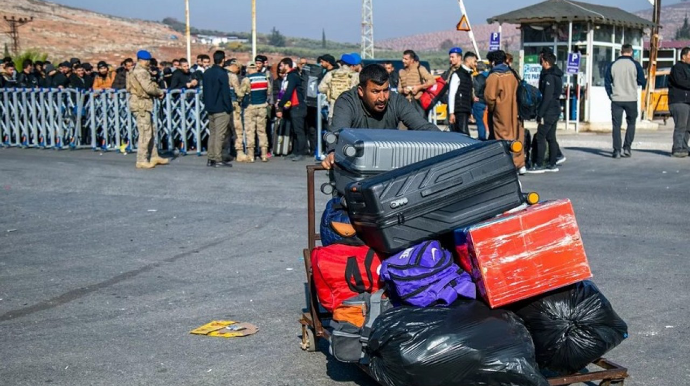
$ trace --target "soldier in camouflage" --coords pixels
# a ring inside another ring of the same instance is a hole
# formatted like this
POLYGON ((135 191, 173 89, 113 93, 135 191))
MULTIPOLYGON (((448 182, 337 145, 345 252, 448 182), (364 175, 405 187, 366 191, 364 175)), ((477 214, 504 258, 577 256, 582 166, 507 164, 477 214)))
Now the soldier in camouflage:
MULTIPOLYGON (((242 162, 246 159, 246 155, 243 149, 243 127, 241 103, 245 95, 249 94, 249 88, 239 82, 240 66, 236 59, 232 59, 227 61, 225 66, 228 71, 231 98, 233 109, 233 120, 235 136, 234 146, 237 154, 237 161, 242 162)), ((230 133, 227 137, 228 142, 232 142, 232 135, 230 133)), ((230 143, 227 147, 232 146, 232 143, 230 143)))
POLYGON ((149 67, 151 55, 148 51, 141 51, 137 52, 138 63, 132 71, 126 75, 126 89, 130 93, 129 106, 131 113, 135 116, 138 130, 138 144, 136 168, 141 169, 151 169, 158 165, 165 165, 169 163, 168 159, 159 156, 154 143, 154 135, 152 122, 153 104, 153 97, 161 99, 166 95, 151 78, 149 67))
POLYGON ((272 84, 265 74, 259 73, 255 63, 249 62, 247 65, 247 76, 243 79, 241 89, 246 90, 249 97, 248 105, 245 111, 245 127, 247 152, 244 158, 237 157, 237 162, 254 162, 255 139, 258 133, 261 161, 268 162, 268 142, 266 130, 267 116, 266 112, 267 110, 269 97, 272 93, 272 84))
POLYGON ((335 102, 342 93, 358 85, 359 81, 359 73, 354 71, 353 67, 360 64, 361 60, 351 54, 343 54, 341 57, 342 64, 340 68, 327 73, 319 84, 318 91, 323 94, 326 94, 329 105, 329 124, 331 124, 333 115, 335 102))

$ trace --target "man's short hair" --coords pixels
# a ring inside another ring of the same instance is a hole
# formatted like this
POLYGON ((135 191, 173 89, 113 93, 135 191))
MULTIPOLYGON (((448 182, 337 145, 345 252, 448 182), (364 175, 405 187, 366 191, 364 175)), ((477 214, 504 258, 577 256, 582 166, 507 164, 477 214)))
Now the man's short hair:
POLYGON ((130 64, 130 63, 134 63, 134 60, 131 58, 127 58, 123 61, 123 65, 130 64))
MULTIPOLYGON (((211 60, 210 56, 205 54, 203 54, 202 57, 202 61, 205 60, 211 60)), ((216 52, 218 52, 217 50, 216 52)), ((215 53, 214 54, 215 56, 215 53)))
POLYGON ((686 46, 682 48, 681 53, 680 52, 681 57, 686 56, 690 53, 690 47, 686 46))
MULTIPOLYGON (((225 58, 225 54, 224 51, 220 50, 218 50, 214 52, 213 56, 213 60, 214 64, 219 65, 221 65, 223 62, 225 58)), ((203 58, 202 60, 203 60, 207 58, 203 58)))
POLYGON ((557 59, 555 54, 551 52, 550 52, 543 54, 543 61, 549 63, 550 66, 554 66, 556 62, 557 59))
POLYGON ((2 63, 6 63, 5 64, 13 62, 12 58, 8 56, 3 58, 2 63))
POLYGON ((28 66, 33 66, 33 61, 31 59, 27 58, 28 59, 24 59, 22 63, 22 67, 25 68, 30 67, 28 66))
POLYGON ((388 60, 386 61, 385 61, 382 63, 384 66, 389 65, 393 65, 392 61, 388 60))
POLYGON ((291 58, 287 57, 286 57, 282 59, 281 58, 280 63, 281 63, 290 67, 291 69, 293 66, 293 62, 291 58))
POLYGON ((207 56, 204 54, 198 54, 197 56, 197 60, 203 60, 204 56, 207 56))
POLYGON ((368 82, 371 81, 377 85, 381 86, 389 81, 389 75, 387 71, 381 66, 377 64, 369 64, 363 68, 359 75, 359 87, 365 88, 368 82))
POLYGON ((411 58, 416 61, 419 61, 419 58, 416 53, 412 50, 408 49, 403 52, 403 56, 407 55, 411 58))
POLYGON ((467 60, 469 58, 477 58, 477 55, 474 53, 470 51, 469 51, 464 54, 463 60, 467 60))
POLYGON ((492 52, 493 53, 491 62, 492 61, 496 65, 504 64, 506 61, 507 57, 505 51, 501 50, 497 50, 492 52))
POLYGON ((633 49, 631 44, 626 44, 628 43, 624 44, 623 44, 621 48, 621 54, 631 54, 633 53, 633 49))
POLYGON ((5 68, 10 68, 8 67, 15 68, 16 68, 14 62, 12 61, 8 61, 10 62, 5 62, 5 68))
POLYGON ((185 64, 189 63, 188 62, 186 58, 182 58, 178 60, 174 60, 173 63, 176 61, 177 61, 179 65, 180 63, 180 65, 184 63, 185 64))
MULTIPOLYGON (((174 64, 176 62, 180 63, 182 59, 173 59, 172 62, 174 64)), ((183 59, 186 61, 186 58, 183 59)))

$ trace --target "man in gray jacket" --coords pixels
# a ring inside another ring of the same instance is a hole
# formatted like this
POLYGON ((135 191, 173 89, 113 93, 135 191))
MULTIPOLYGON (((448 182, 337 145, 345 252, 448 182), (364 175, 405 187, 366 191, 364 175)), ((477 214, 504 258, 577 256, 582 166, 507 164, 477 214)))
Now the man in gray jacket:
MULTIPOLYGON (((405 126, 412 130, 439 131, 438 127, 424 119, 405 97, 397 93, 390 93, 389 84, 389 75, 383 66, 376 64, 370 64, 361 71, 359 79, 360 85, 341 94, 335 103, 332 125, 329 126, 329 131, 335 132, 345 128, 378 129, 396 129, 401 121, 405 126)), ((323 168, 330 169, 334 162, 334 154, 331 146, 328 155, 322 163, 323 168)))
POLYGON ((638 103, 638 86, 646 88, 646 81, 642 66, 632 58, 633 50, 631 44, 624 44, 621 49, 621 55, 608 68, 605 79, 605 87, 611 102, 613 130, 613 158, 631 157, 631 146, 634 140, 636 119, 638 115, 637 109, 638 103), (625 142, 621 145, 621 129, 623 113, 625 111, 627 124, 625 142))

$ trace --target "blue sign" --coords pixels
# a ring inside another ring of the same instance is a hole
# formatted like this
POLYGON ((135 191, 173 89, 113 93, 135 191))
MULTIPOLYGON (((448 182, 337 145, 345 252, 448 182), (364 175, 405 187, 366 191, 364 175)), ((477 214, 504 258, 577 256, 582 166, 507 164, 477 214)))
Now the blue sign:
POLYGON ((578 74, 580 66, 580 54, 578 53, 568 53, 567 71, 565 71, 569 74, 578 74))
POLYGON ((500 33, 496 32, 494 32, 490 34, 489 51, 495 51, 500 49, 500 33))

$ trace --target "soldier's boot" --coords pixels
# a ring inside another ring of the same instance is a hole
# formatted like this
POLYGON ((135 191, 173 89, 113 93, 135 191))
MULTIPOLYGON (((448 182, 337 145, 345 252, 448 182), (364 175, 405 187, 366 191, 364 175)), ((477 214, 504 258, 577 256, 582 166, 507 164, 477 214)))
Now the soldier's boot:
POLYGON ((155 165, 167 165, 171 162, 170 161, 169 159, 158 156, 152 156, 150 162, 151 163, 155 165))
POLYGON ((255 159, 253 151, 251 152, 246 153, 247 160, 246 162, 250 163, 254 163, 255 161, 255 159))
POLYGON ((247 158, 247 155, 240 149, 238 149, 236 150, 237 154, 236 161, 239 162, 249 162, 247 158))
POLYGON ((266 147, 262 147, 261 150, 261 161, 264 162, 268 162, 268 150, 266 147))
POLYGON ((151 162, 137 162, 136 164, 136 168, 139 169, 153 169, 156 165, 155 163, 151 162))

